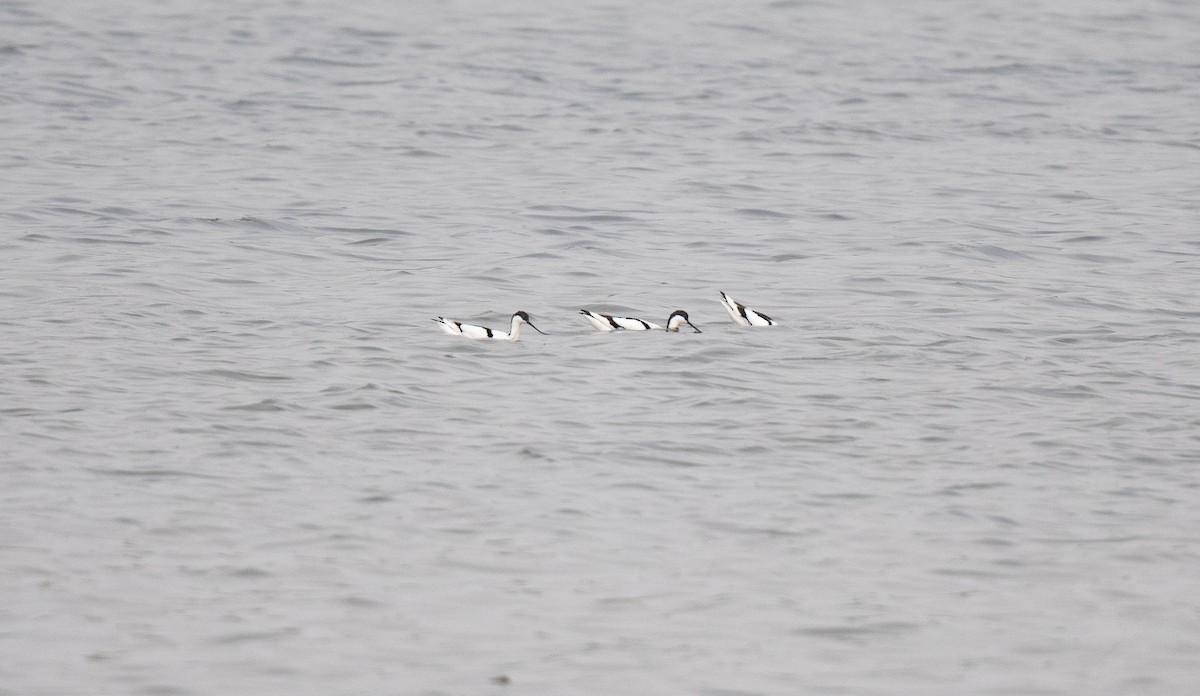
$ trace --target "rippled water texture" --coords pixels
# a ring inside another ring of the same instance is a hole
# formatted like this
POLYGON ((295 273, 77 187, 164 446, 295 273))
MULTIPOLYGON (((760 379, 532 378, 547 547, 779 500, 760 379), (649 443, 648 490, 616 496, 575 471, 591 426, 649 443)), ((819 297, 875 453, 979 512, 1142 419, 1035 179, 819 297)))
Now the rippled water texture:
POLYGON ((817 694, 1191 695, 1200 681, 1200 329, 1200 52, 1200 6, 1191 2, 451 2, 0 2, 0 694, 618 694, 726 696, 817 694), (514 343, 474 343, 441 334, 429 318, 439 315, 501 327, 520 308, 543 330, 514 343), (661 322, 683 308, 704 333, 596 333, 577 312, 583 307, 661 322), (772 329, 736 328, 716 302, 721 289, 782 322, 772 329))

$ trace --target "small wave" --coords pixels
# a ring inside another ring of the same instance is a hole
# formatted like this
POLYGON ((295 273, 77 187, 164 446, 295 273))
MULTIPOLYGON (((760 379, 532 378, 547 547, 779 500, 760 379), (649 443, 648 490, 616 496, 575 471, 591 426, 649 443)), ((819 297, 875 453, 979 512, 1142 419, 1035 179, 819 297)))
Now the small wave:
POLYGON ((132 469, 128 468, 101 468, 91 467, 86 469, 95 474, 107 476, 141 478, 198 478, 215 479, 220 477, 209 474, 176 469, 158 468, 153 467, 132 469))
POLYGON ((254 403, 222 407, 221 410, 232 411, 271 412, 285 411, 287 408, 274 399, 265 399, 254 403))
POLYGON ((840 641, 858 641, 873 637, 881 636, 894 637, 914 632, 921 628, 920 624, 908 622, 881 622, 857 626, 835 625, 814 626, 797 629, 793 632, 800 635, 830 639, 840 641))
POLYGON ((791 219, 792 215, 778 211, 768 209, 754 208, 740 208, 733 211, 742 216, 764 219, 791 219))
POLYGON ((1125 257, 1081 253, 1077 254, 1068 254, 1064 257, 1082 261, 1108 264, 1117 263, 1133 263, 1132 259, 1125 257))
POLYGON ((525 213, 530 217, 568 222, 606 223, 629 222, 638 222, 637 218, 623 215, 602 213, 575 215, 551 215, 535 214, 525 213))
POLYGON ((366 62, 339 60, 314 56, 300 55, 293 55, 277 57, 273 60, 279 63, 290 64, 313 65, 331 67, 368 68, 381 68, 385 66, 377 62, 366 62))
POLYGON ((995 245, 976 245, 954 244, 949 247, 947 253, 952 255, 979 258, 983 257, 1008 260, 1029 259, 1030 255, 995 245))
POLYGON ((198 371, 191 373, 196 375, 218 377, 237 381, 264 382, 289 381, 295 379, 289 375, 283 375, 224 369, 210 369, 198 371))

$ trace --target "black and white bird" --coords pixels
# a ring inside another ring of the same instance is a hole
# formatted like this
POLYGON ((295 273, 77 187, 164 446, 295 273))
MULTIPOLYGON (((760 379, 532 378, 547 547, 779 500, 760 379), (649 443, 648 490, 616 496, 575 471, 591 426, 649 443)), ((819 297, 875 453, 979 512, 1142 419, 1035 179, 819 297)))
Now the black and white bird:
MULTIPOLYGON (((629 330, 637 331, 644 330, 660 330, 665 327, 639 319, 602 314, 581 308, 580 313, 585 316, 596 329, 602 331, 629 330)), ((686 324, 692 327, 697 334, 701 332, 695 325, 691 323, 687 312, 682 310, 676 310, 669 317, 665 330, 669 332, 678 332, 681 326, 686 324)))
POLYGON ((723 291, 720 292, 721 303, 734 323, 742 326, 763 327, 776 325, 779 323, 765 314, 749 308, 743 304, 734 300, 723 291))
POLYGON ((467 324, 441 317, 433 319, 446 334, 462 336, 472 339, 487 339, 511 341, 517 341, 519 337, 520 326, 525 323, 540 333, 546 334, 532 324, 528 314, 524 311, 517 311, 512 315, 509 332, 499 331, 486 327, 471 324, 467 324))

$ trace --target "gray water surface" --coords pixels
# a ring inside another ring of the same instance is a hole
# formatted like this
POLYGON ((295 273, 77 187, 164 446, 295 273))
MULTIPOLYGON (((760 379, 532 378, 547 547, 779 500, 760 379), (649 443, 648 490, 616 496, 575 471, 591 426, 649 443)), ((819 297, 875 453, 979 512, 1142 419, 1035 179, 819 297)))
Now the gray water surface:
POLYGON ((1200 681, 1200 305, 1200 6, 1190 2, 510 2, 109 2, 0 3, 0 694, 686 694, 720 696, 819 694, 1192 695, 1200 681), (522 308, 549 337, 527 331, 518 344, 470 342, 441 334, 429 318, 440 315, 502 328, 522 308), (581 306, 661 322, 683 308, 704 333, 596 333, 577 312, 581 306), (766 330, 735 327, 716 302, 721 289, 782 322, 766 330))

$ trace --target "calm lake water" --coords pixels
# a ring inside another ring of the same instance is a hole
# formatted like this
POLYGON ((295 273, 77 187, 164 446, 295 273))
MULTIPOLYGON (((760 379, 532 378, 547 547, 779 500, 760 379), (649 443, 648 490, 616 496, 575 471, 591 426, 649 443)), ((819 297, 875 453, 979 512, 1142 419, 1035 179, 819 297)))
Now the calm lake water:
POLYGON ((0 2, 0 694, 796 695, 801 694, 1193 695, 1200 679, 1200 100, 1200 5, 1193 2, 577 2, 109 2, 0 2), (550 336, 527 332, 518 343, 478 343, 443 335, 429 319, 440 315, 501 328, 521 308, 550 336), (595 333, 580 307, 662 322, 684 308, 703 333, 595 333), (770 330, 735 327, 717 303, 720 289, 781 321, 770 330))

